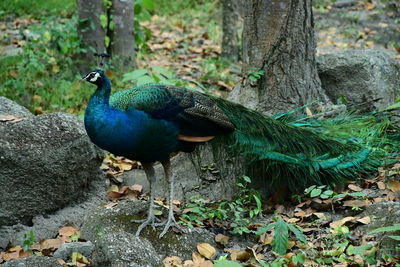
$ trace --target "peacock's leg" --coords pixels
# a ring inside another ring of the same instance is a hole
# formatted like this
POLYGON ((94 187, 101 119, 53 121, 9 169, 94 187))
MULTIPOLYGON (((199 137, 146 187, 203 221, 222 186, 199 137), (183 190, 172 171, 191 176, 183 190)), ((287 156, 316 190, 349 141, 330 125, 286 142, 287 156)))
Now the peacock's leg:
POLYGON ((154 184, 156 180, 155 173, 154 169, 151 163, 142 163, 145 172, 150 185, 150 203, 148 211, 148 216, 138 228, 138 229, 136 233, 137 238, 140 234, 140 233, 146 226, 151 225, 155 226, 155 221, 156 219, 153 211, 154 207, 154 199, 155 195, 154 184))
POLYGON ((167 159, 161 162, 163 166, 164 170, 165 177, 167 181, 169 184, 169 209, 168 218, 166 222, 165 221, 165 226, 159 237, 161 238, 161 237, 165 235, 170 227, 176 224, 176 223, 173 212, 173 202, 174 192, 173 194, 174 186, 174 178, 171 174, 170 158, 167 159))

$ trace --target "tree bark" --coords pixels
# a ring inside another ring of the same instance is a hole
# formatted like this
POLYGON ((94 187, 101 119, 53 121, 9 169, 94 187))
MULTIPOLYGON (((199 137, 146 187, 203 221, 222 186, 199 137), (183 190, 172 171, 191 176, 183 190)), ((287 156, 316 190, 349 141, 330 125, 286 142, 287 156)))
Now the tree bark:
POLYGON ((85 52, 80 52, 78 63, 81 67, 80 66, 80 71, 85 74, 97 65, 97 60, 94 55, 94 53, 99 52, 105 52, 105 44, 104 42, 105 34, 100 22, 99 15, 103 13, 103 0, 77 0, 78 14, 78 24, 77 28, 81 41, 81 48, 85 49, 85 52))
POLYGON ((111 50, 113 58, 113 61, 117 68, 123 71, 134 68, 135 66, 134 34, 133 24, 134 14, 133 10, 134 6, 134 0, 112 0, 112 13, 114 25, 113 39, 111 43, 111 50))
POLYGON ((321 83, 318 76, 316 65, 315 51, 316 45, 313 28, 313 20, 311 0, 246 0, 243 39, 243 81, 235 87, 232 93, 231 99, 264 113, 269 114, 277 112, 284 112, 315 100, 329 101, 321 89, 321 83), (266 71, 264 75, 255 83, 249 79, 249 75, 254 69, 266 71))
POLYGON ((244 2, 243 0, 222 0, 223 22, 223 29, 222 52, 221 54, 222 58, 230 60, 236 63, 241 57, 241 42, 240 37, 242 33, 243 27, 243 18, 244 14, 243 10, 244 2))

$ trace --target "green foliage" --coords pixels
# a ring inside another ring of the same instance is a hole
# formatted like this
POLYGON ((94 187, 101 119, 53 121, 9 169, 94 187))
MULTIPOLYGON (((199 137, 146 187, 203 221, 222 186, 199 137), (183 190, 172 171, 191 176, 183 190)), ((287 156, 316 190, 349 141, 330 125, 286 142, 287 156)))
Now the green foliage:
POLYGON ((335 194, 335 192, 329 189, 329 187, 325 185, 319 186, 314 185, 305 189, 304 193, 305 195, 309 195, 311 198, 318 197, 322 198, 323 199, 327 199, 331 197, 335 194))
POLYGON ((234 261, 227 260, 224 258, 222 259, 214 260, 214 267, 241 267, 242 265, 234 261))
POLYGON ((338 233, 329 235, 323 239, 321 251, 315 251, 317 254, 314 261, 322 265, 334 265, 337 263, 341 263, 358 264, 357 259, 361 258, 368 264, 372 265, 377 263, 376 258, 375 248, 371 245, 356 246, 352 244, 354 239, 350 234, 350 232, 344 233, 338 233))
POLYGON ((253 220, 261 216, 262 208, 261 196, 257 191, 248 187, 251 182, 250 178, 246 176, 242 176, 240 181, 236 184, 239 189, 233 201, 223 201, 216 203, 210 203, 198 197, 192 197, 189 203, 184 207, 184 211, 188 211, 181 216, 181 223, 192 227, 195 225, 204 226, 207 220, 212 220, 214 225, 219 225, 231 228, 233 233, 240 234, 253 232, 247 228, 253 220))
POLYGON ((35 237, 33 231, 31 231, 30 231, 28 236, 28 234, 24 234, 23 248, 23 250, 24 252, 30 250, 30 246, 34 244, 35 242, 35 237))
POLYGON ((85 104, 85 99, 89 98, 91 92, 88 90, 80 90, 80 86, 72 58, 75 54, 80 52, 79 45, 79 39, 75 28, 76 16, 72 20, 59 19, 55 17, 50 17, 38 25, 35 25, 28 28, 32 35, 37 37, 30 41, 24 46, 21 55, 6 58, 0 62, 0 90, 1 94, 20 103, 35 112, 40 113, 44 111, 72 111, 83 108, 85 104))
MULTIPOLYGON (((197 9, 204 9, 201 11, 211 11, 211 10, 219 7, 219 1, 213 0, 195 0, 175 1, 171 1, 166 4, 165 0, 153 0, 154 4, 157 8, 156 12, 160 15, 175 15, 181 13, 188 13, 183 11, 192 11, 197 9)), ((209 12, 203 12, 206 13, 211 13, 209 12)), ((186 14, 189 15, 191 14, 186 14)))
MULTIPOLYGON (((124 74, 122 81, 127 82, 132 81, 137 86, 152 83, 156 83, 184 87, 188 89, 195 90, 202 92, 204 91, 199 88, 195 88, 188 86, 190 85, 188 81, 177 78, 170 72, 164 68, 156 66, 150 70, 146 69, 137 69, 131 72, 124 74)), ((204 88, 200 83, 196 83, 199 87, 204 88)))
POLYGON ((261 235, 268 231, 274 229, 274 237, 272 243, 272 247, 273 251, 274 251, 280 255, 285 255, 288 247, 289 241, 289 231, 293 233, 298 240, 303 243, 307 243, 306 238, 301 228, 295 225, 285 222, 281 216, 279 216, 273 220, 276 222, 269 224, 267 224, 257 230, 256 234, 261 235))
POLYGON ((264 74, 265 76, 265 71, 261 69, 259 69, 255 67, 251 67, 248 71, 247 73, 248 77, 252 83, 256 83, 264 74))
MULTIPOLYGON (((378 233, 387 232, 391 232, 400 231, 400 224, 393 224, 395 225, 385 227, 381 227, 373 230, 369 232, 369 234, 378 233)), ((388 237, 397 241, 400 241, 400 236, 398 235, 395 236, 391 235, 392 236, 388 236, 388 237)))
POLYGON ((231 66, 229 62, 223 59, 218 57, 217 58, 213 57, 215 58, 208 58, 203 61, 201 66, 203 70, 208 70, 199 78, 203 82, 207 82, 210 84, 216 84, 220 81, 221 81, 228 84, 230 83, 234 83, 234 79, 232 75, 229 71, 227 71, 231 66))
POLYGON ((28 14, 35 17, 51 15, 66 15, 71 14, 75 11, 76 7, 76 1, 68 0, 2 0, 0 3, 0 15, 15 15, 20 16, 28 14))
POLYGON ((147 50, 148 48, 146 41, 152 37, 151 31, 146 27, 141 25, 140 23, 145 21, 149 21, 151 18, 151 12, 153 12, 155 8, 155 6, 153 0, 137 0, 135 1, 134 12, 134 33, 135 43, 137 47, 142 48, 147 50))

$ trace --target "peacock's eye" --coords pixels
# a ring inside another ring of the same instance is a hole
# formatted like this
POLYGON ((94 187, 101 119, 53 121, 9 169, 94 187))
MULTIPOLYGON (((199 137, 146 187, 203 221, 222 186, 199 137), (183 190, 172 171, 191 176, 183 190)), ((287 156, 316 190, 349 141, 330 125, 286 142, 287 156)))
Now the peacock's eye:
POLYGON ((100 76, 101 75, 97 72, 93 73, 91 73, 89 81, 92 82, 96 82, 97 80, 100 76))

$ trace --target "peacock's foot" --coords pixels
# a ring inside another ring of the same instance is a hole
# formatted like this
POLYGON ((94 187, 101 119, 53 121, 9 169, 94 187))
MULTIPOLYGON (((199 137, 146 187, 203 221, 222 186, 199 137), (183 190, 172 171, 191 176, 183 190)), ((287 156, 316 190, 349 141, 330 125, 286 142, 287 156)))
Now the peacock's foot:
POLYGON ((141 225, 139 226, 135 235, 137 237, 139 237, 140 233, 145 227, 150 225, 151 226, 155 229, 155 227, 160 226, 158 225, 160 224, 155 222, 160 220, 159 219, 155 217, 156 216, 152 213, 146 218, 148 219, 142 220, 132 220, 132 222, 141 223, 141 225))
MULTIPOLYGON (((153 221, 152 226, 159 226, 159 225, 161 222, 162 221, 158 218, 154 216, 154 217, 153 221), (158 223, 155 223, 156 222, 158 223)), ((132 223, 143 223, 147 221, 149 219, 147 218, 145 219, 135 220, 131 220, 132 223)))
POLYGON ((165 226, 162 232, 160 233, 159 238, 161 238, 166 234, 170 227, 174 226, 179 228, 178 224, 177 224, 175 219, 174 216, 169 216, 167 220, 163 222, 158 224, 158 225, 162 226, 160 225, 165 225, 165 226))

